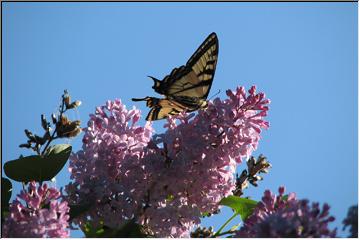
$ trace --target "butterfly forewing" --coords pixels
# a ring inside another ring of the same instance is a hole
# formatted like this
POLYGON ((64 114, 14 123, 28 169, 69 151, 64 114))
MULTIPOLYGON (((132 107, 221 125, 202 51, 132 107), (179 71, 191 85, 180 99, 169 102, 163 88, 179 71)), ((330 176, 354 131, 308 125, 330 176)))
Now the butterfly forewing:
POLYGON ((146 119, 150 121, 162 119, 179 113, 183 111, 191 112, 206 106, 206 99, 209 93, 215 73, 219 49, 217 37, 215 33, 211 33, 190 58, 185 65, 175 68, 162 80, 151 77, 154 81, 153 89, 159 93, 165 95, 164 99, 148 97, 141 99, 132 99, 135 101, 147 101, 147 104, 151 109, 146 119))
POLYGON ((181 66, 180 68, 176 68, 167 76, 161 82, 159 88, 155 88, 156 91, 167 96, 169 95, 184 96, 194 97, 195 96, 204 99, 208 96, 216 68, 218 53, 218 40, 216 34, 212 32, 208 37, 200 46, 190 58, 185 66, 181 66))

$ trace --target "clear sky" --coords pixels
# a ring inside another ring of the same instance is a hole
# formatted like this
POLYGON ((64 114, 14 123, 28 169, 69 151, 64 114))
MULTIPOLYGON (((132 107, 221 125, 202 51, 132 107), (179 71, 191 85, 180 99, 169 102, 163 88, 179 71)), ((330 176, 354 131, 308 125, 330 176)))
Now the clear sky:
MULTIPOLYGON (((64 89, 68 89, 72 97, 83 102, 77 113, 69 114, 70 118, 80 118, 84 127, 91 112, 108 100, 119 98, 129 107, 135 105, 142 110, 144 119, 148 111, 144 103, 130 102, 132 97, 156 96, 151 87, 153 82, 145 76, 150 75, 161 79, 175 67, 183 65, 210 32, 216 32, 219 39, 219 60, 210 96, 221 89, 220 98, 225 98, 225 90, 243 86, 248 87, 255 85, 271 99, 269 115, 270 129, 264 132, 255 156, 263 153, 274 166, 257 188, 251 187, 244 193, 256 200, 260 199, 265 188, 276 192, 279 186, 285 185, 288 191, 296 192, 298 197, 331 204, 331 212, 338 220, 331 226, 336 226, 341 236, 347 236, 341 230, 343 221, 349 207, 358 202, 357 75, 357 3, 2 3, 3 56, 2 67, 2 163, 17 158, 20 154, 29 155, 29 151, 17 148, 19 144, 26 142, 24 128, 42 135, 40 116, 43 112, 48 116, 57 110, 64 89)), ((221 214, 203 221, 205 226, 214 225, 216 230, 232 213, 224 209, 221 214)), ((57 187, 63 186, 69 182, 69 172, 65 167, 57 179, 57 187)), ((81 149, 81 136, 71 141, 74 151, 81 149)), ((154 124, 158 133, 163 132, 164 120, 154 124)), ((19 192, 20 184, 13 182, 15 194, 19 192)), ((73 231, 72 236, 82 237, 81 231, 73 231)), ((239 171, 246 165, 240 164, 239 171)))

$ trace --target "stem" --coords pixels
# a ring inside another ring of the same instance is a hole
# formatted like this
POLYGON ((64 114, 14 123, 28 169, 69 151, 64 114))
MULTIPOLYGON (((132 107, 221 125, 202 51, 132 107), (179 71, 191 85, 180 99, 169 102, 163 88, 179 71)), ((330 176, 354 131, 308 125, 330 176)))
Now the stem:
MULTIPOLYGON (((55 135, 57 132, 57 127, 55 123, 55 129, 52 134, 41 154, 42 155, 43 155, 50 144, 54 139, 56 139, 55 135)), ((59 119, 61 122, 62 116, 62 114, 67 110, 64 110, 65 103, 64 98, 64 96, 62 100, 62 104, 61 106, 59 119)))
MULTIPOLYGON (((235 232, 232 230, 230 230, 222 233, 217 234, 216 237, 221 236, 228 234, 231 234, 235 232)), ((214 236, 215 238, 215 235, 214 236)))
POLYGON ((39 155, 40 155, 40 151, 38 146, 36 145, 33 147, 30 148, 37 153, 39 155))
POLYGON ((220 232, 225 228, 225 226, 231 222, 238 214, 239 213, 236 213, 226 221, 214 235, 213 237, 215 237, 225 234, 220 232))

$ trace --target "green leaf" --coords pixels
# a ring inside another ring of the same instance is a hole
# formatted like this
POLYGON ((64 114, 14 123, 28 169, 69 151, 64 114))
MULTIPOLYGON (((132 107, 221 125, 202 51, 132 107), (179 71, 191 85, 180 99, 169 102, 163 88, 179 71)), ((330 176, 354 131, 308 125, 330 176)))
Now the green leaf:
POLYGON ((59 144, 51 146, 45 151, 44 155, 49 157, 59 155, 56 157, 66 157, 67 155, 67 159, 70 155, 71 151, 71 145, 67 144, 59 144))
POLYGON ((87 211, 91 208, 92 204, 90 203, 84 203, 86 204, 70 205, 69 204, 70 210, 69 214, 70 216, 70 220, 74 219, 75 218, 83 213, 87 211))
POLYGON ((104 237, 103 234, 104 231, 102 223, 99 223, 102 225, 97 228, 94 228, 92 227, 90 222, 86 222, 83 227, 82 229, 84 233, 87 238, 97 238, 104 237))
POLYGON ((235 231, 240 228, 240 227, 242 224, 243 223, 239 223, 231 227, 230 231, 234 232, 235 231))
POLYGON ((9 203, 12 193, 12 184, 9 179, 1 177, 1 189, 2 197, 1 196, 2 203, 2 207, 3 207, 9 203))
POLYGON ((288 194, 284 195, 283 195, 282 199, 283 201, 287 201, 289 196, 288 194))
POLYGON ((228 196, 230 197, 223 198, 220 202, 219 204, 222 205, 227 206, 231 208, 240 216, 243 221, 250 215, 251 215, 257 203, 256 201, 250 199, 242 198, 235 196, 228 196))
POLYGON ((201 214, 201 218, 202 216, 203 218, 211 216, 211 213, 209 212, 202 212, 201 214))
POLYGON ((12 185, 9 179, 1 177, 1 219, 4 219, 5 217, 5 216, 9 210, 9 203, 12 193, 12 185))
POLYGON ((130 220, 124 224, 116 234, 115 237, 128 238, 139 238, 148 237, 140 230, 142 230, 142 226, 138 224, 133 220, 130 220))
POLYGON ((72 148, 69 144, 59 144, 50 147, 43 156, 36 155, 20 158, 15 160, 9 161, 4 164, 4 170, 6 175, 10 178, 16 181, 21 182, 28 182, 33 180, 38 181, 46 181, 50 180, 58 174, 61 170, 67 161, 70 155, 72 148))
POLYGON ((32 155, 34 156, 23 157, 16 160, 9 161, 4 164, 4 171, 7 176, 12 179, 16 181, 23 182, 27 182, 33 179, 39 178, 38 177, 37 164, 40 160, 41 162, 41 157, 37 155, 32 155))
POLYGON ((175 196, 171 194, 169 194, 168 196, 167 194, 166 201, 170 202, 174 200, 175 196))
POLYGON ((47 172, 47 179, 45 180, 50 180, 58 174, 64 166, 69 158, 72 150, 72 146, 68 144, 58 144, 53 146, 49 147, 45 154, 46 165, 43 165, 47 167, 43 170, 47 172))
POLYGON ((142 226, 138 224, 133 220, 129 220, 122 225, 117 229, 112 229, 106 226, 101 222, 99 227, 98 228, 94 228, 92 227, 90 222, 88 222, 84 225, 83 230, 87 238, 141 238, 146 237, 148 236, 141 232, 142 226))

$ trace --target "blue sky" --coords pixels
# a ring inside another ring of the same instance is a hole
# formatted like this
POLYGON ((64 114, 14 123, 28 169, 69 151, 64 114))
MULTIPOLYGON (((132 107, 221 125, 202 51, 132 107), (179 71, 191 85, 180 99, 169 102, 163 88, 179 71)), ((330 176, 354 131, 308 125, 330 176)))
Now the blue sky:
MULTIPOLYGON (((220 98, 225 98, 225 90, 243 86, 248 87, 255 85, 271 99, 269 115, 270 129, 264 132, 255 156, 263 153, 274 166, 258 187, 249 189, 244 193, 259 201, 265 188, 276 192, 279 186, 285 185, 288 191, 296 192, 299 198, 305 198, 322 203, 326 202, 331 205, 331 212, 338 220, 331 226, 336 226, 341 236, 346 236, 341 225, 349 207, 358 202, 357 76, 358 72, 357 65, 357 3, 2 3, 3 10, 2 117, 2 163, 17 158, 20 154, 29 155, 29 151, 17 147, 26 140, 23 130, 28 129, 41 134, 40 116, 43 112, 48 116, 57 110, 64 89, 68 89, 72 97, 80 100, 84 103, 70 118, 80 118, 84 127, 90 114, 107 100, 119 98, 129 107, 135 105, 143 111, 144 119, 148 111, 144 104, 131 102, 131 97, 157 96, 151 88, 153 82, 145 76, 150 75, 161 79, 175 67, 183 65, 210 32, 216 32, 219 39, 219 60, 210 96, 221 89, 220 98)), ((224 209, 221 214, 203 221, 204 226, 214 225, 216 230, 232 213, 224 209)), ((64 186, 69 180, 69 172, 65 167, 57 179, 57 187, 64 186)), ((81 136, 70 141, 75 151, 81 149, 81 136)), ((164 121, 154 123, 157 133, 163 132, 164 121)), ((15 194, 19 191, 21 185, 13 181, 15 194)), ((80 238, 82 232, 74 231, 71 236, 80 238)), ((239 165, 239 172, 245 166, 239 165)))

